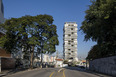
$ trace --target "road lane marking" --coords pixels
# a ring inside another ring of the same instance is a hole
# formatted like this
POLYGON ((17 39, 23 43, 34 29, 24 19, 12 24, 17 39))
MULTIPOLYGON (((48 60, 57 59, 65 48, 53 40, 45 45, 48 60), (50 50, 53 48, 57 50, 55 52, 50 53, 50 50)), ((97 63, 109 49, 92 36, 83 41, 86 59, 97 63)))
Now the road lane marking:
POLYGON ((57 71, 59 72, 64 69, 62 68, 57 71))
POLYGON ((53 77, 51 76, 55 73, 53 72, 52 72, 49 77, 53 77))
POLYGON ((65 72, 64 74, 65 69, 64 71, 63 69, 63 77, 65 77, 65 72))

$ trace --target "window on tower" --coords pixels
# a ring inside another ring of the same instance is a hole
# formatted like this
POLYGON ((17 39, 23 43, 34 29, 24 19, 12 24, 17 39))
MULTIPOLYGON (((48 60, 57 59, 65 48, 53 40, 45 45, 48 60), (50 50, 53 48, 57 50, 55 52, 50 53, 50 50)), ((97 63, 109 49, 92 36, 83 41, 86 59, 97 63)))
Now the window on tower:
POLYGON ((70 41, 73 42, 75 41, 70 41))
POLYGON ((73 53, 75 51, 70 51, 73 53))
POLYGON ((73 34, 74 34, 74 32, 70 33, 73 34))
POLYGON ((73 28, 70 29, 73 30, 73 28))
POLYGON ((71 36, 69 33, 68 36, 71 36))
POLYGON ((69 43, 68 43, 69 45, 71 44, 69 43))
POLYGON ((73 26, 75 25, 70 25, 73 26))

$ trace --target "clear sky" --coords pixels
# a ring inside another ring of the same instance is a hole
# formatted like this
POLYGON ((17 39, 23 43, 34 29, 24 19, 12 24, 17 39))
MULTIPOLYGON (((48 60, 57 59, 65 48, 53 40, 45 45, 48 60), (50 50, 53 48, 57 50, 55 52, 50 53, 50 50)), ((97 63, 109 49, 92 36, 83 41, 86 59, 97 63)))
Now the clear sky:
MULTIPOLYGON (((76 22, 78 25, 78 29, 80 29, 81 24, 84 19, 85 14, 85 10, 89 9, 88 8, 88 5, 91 5, 90 0, 3 0, 4 8, 4 17, 8 19, 12 17, 15 18, 21 17, 22 16, 29 15, 33 16, 41 14, 47 14, 53 16, 54 20, 54 24, 57 25, 57 32, 59 37, 59 41, 60 43, 58 47, 57 45, 57 49, 61 54, 63 51, 63 27, 65 22, 76 22)), ((78 58, 85 58, 88 53, 88 52, 94 44, 97 44, 94 42, 90 41, 86 42, 82 40, 84 40, 84 33, 83 35, 81 31, 78 31, 78 58)))

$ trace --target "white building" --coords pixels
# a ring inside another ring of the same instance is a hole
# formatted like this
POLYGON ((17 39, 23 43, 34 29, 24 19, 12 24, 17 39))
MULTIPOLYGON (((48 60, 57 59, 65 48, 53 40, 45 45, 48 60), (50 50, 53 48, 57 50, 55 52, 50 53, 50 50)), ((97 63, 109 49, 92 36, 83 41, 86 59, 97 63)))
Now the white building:
POLYGON ((63 38, 63 42, 64 40, 63 45, 63 55, 65 60, 72 61, 78 61, 77 56, 77 29, 78 31, 76 22, 66 22, 64 25, 63 33, 64 31, 63 38))
POLYGON ((49 63, 50 62, 55 62, 56 57, 52 56, 51 55, 49 63))
POLYGON ((63 59, 56 59, 56 64, 55 62, 56 67, 63 67, 63 59))
POLYGON ((43 56, 43 62, 45 62, 49 63, 50 59, 49 55, 45 54, 43 56))

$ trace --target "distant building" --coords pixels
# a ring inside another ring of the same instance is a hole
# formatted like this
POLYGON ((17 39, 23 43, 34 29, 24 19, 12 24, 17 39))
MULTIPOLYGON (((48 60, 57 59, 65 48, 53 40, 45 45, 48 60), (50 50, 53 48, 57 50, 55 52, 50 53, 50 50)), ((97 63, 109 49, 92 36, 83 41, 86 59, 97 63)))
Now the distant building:
MULTIPOLYGON (((2 68, 2 70, 6 69, 10 69, 15 67, 15 61, 12 57, 11 59, 11 54, 7 52, 1 47, 0 48, 0 73, 2 68)), ((4 8, 2 0, 0 0, 0 24, 4 23, 4 8)), ((2 28, 0 26, 0 38, 4 36, 6 31, 2 28)))
MULTIPOLYGON (((0 0, 0 23, 1 25, 4 21, 4 8, 2 0, 0 0)), ((4 35, 5 34, 5 30, 2 28, 0 28, 0 37, 4 35)))
POLYGON ((63 45, 63 53, 64 59, 70 61, 70 62, 73 61, 78 61, 77 56, 77 26, 76 22, 66 22, 64 25, 63 34, 64 32, 63 37, 63 42, 64 40, 63 45))
POLYGON ((0 24, 4 22, 4 8, 2 0, 0 0, 0 24))
MULTIPOLYGON (((4 9, 2 0, 0 0, 0 23, 1 25, 4 21, 4 9)), ((11 54, 5 51, 5 50, 0 47, 0 57, 11 58, 11 54)), ((0 38, 5 35, 5 31, 6 32, 3 28, 0 28, 0 38)))
POLYGON ((45 54, 43 56, 43 62, 47 62, 47 64, 50 60, 50 59, 49 55, 45 54))
POLYGON ((56 64, 55 62, 56 67, 63 67, 63 59, 56 59, 56 64))
POLYGON ((50 58, 50 62, 55 62, 56 57, 52 56, 50 58))

